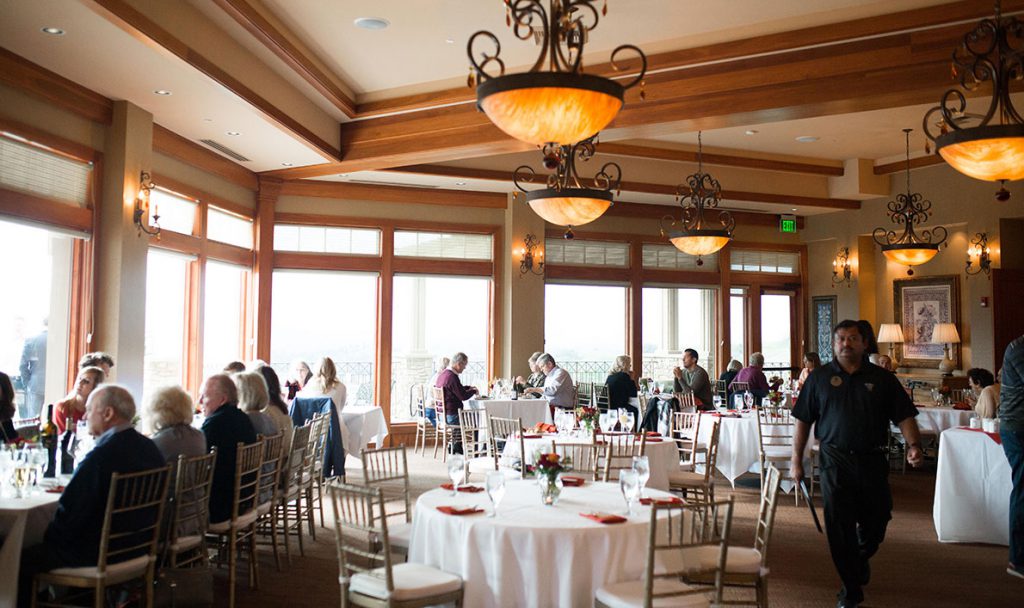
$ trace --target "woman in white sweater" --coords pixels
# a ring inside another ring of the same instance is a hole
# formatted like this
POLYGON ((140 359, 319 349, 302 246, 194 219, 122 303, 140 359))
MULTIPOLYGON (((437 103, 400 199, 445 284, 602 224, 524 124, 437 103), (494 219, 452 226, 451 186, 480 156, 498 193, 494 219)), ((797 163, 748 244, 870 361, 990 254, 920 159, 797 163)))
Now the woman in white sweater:
POLYGON ((341 415, 346 403, 347 395, 347 388, 338 378, 335 364, 330 357, 322 357, 318 371, 309 381, 298 394, 297 397, 316 397, 325 396, 330 397, 336 410, 345 451, 358 454, 358 447, 350 444, 348 431, 341 415))

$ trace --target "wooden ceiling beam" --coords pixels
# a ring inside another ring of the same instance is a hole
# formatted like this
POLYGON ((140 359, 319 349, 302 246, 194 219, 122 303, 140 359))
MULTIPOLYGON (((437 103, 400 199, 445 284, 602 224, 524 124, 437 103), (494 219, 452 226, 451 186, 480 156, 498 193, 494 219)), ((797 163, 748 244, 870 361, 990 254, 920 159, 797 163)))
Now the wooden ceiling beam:
MULTIPOLYGON (((741 167, 761 170, 832 176, 843 176, 844 167, 812 163, 788 161, 703 152, 702 157, 703 163, 711 165, 741 167)), ((609 142, 602 142, 598 147, 598 154, 691 163, 697 162, 697 152, 693 151, 609 142)))
POLYGON ((0 46, 0 81, 37 98, 42 99, 58 107, 97 123, 102 124, 111 124, 113 101, 83 86, 42 67, 0 46))
MULTIPOLYGON (((678 206, 659 205, 624 201, 618 201, 605 212, 604 216, 652 219, 659 220, 667 215, 678 217, 678 206)), ((738 225, 763 226, 778 226, 780 213, 759 213, 749 211, 721 208, 730 212, 738 225)), ((797 228, 804 228, 804 216, 797 216, 797 228)), ((577 234, 582 237, 582 232, 577 234)))
POLYGON ((160 153, 177 159, 205 171, 219 176, 235 184, 252 191, 258 190, 258 180, 256 174, 248 169, 209 150, 157 124, 153 125, 153 149, 160 153))
POLYGON ((507 208, 507 194, 455 190, 406 187, 305 180, 306 181, 284 181, 280 195, 286 195, 336 199, 405 203, 502 209, 507 208))
MULTIPOLYGON (((901 172, 905 170, 907 166, 906 159, 894 162, 874 166, 873 171, 875 175, 884 175, 901 172)), ((913 169, 936 165, 944 162, 943 158, 936 153, 934 154, 912 158, 910 161, 910 168, 913 169)))

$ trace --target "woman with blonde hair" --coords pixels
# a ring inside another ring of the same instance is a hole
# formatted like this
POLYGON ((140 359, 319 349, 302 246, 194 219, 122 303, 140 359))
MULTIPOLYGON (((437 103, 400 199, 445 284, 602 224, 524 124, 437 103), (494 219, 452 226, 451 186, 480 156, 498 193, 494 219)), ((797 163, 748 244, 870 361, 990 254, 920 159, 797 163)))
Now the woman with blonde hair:
POLYGON ((57 427, 58 434, 63 434, 69 427, 74 429, 78 422, 84 418, 86 413, 86 403, 92 391, 105 380, 105 373, 100 367, 87 367, 80 370, 78 374, 72 390, 64 399, 55 403, 53 412, 52 421, 57 427))
POLYGON ((606 380, 609 399, 609 408, 614 409, 625 409, 633 413, 635 424, 640 422, 639 409, 635 406, 630 404, 630 399, 637 397, 638 391, 637 384, 631 373, 631 358, 625 354, 616 357, 615 363, 606 380))
POLYGON ((338 378, 335 364, 330 357, 323 357, 321 361, 317 372, 297 395, 301 397, 309 397, 326 396, 331 398, 339 413, 345 407, 347 396, 347 388, 338 378))
POLYGON ((258 435, 269 436, 277 434, 280 430, 271 418, 263 412, 269 403, 269 393, 266 382, 262 374, 256 371, 232 374, 232 379, 237 389, 238 397, 238 407, 249 416, 255 431, 258 435))
POLYGON ((150 396, 143 411, 142 417, 145 428, 153 434, 151 438, 167 462, 176 461, 181 454, 187 457, 201 456, 206 453, 206 436, 199 430, 192 427, 194 408, 191 396, 179 386, 164 386, 156 389, 150 396))

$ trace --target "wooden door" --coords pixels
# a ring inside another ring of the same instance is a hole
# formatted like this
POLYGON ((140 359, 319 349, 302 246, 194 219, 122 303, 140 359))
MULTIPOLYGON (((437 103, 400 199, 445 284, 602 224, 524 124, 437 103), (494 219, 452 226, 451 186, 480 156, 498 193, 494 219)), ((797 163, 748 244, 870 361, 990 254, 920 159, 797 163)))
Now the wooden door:
POLYGON ((1020 298, 1024 291, 1024 270, 994 269, 992 273, 993 289, 994 359, 997 370, 1001 367, 1005 349, 1011 341, 1024 334, 1024 317, 1021 313, 1020 298))

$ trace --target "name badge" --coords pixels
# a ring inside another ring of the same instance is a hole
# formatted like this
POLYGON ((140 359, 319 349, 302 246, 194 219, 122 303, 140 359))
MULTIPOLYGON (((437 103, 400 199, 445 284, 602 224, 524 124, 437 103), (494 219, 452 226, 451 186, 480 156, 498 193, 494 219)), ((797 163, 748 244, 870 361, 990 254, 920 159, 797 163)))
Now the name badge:
POLYGON ((843 381, 841 377, 837 375, 833 375, 830 381, 830 382, 833 387, 838 387, 842 385, 843 381))

